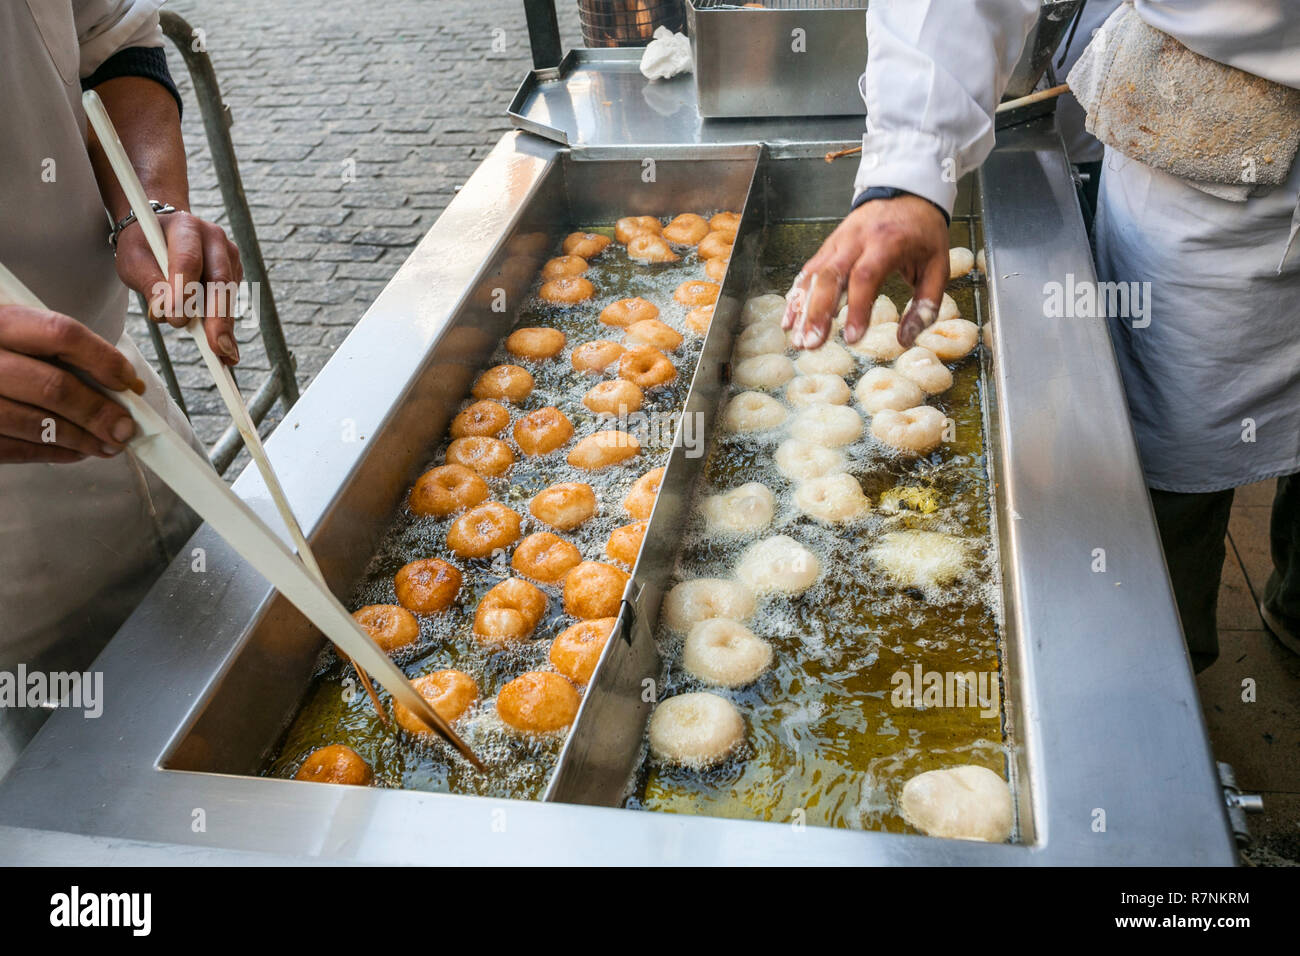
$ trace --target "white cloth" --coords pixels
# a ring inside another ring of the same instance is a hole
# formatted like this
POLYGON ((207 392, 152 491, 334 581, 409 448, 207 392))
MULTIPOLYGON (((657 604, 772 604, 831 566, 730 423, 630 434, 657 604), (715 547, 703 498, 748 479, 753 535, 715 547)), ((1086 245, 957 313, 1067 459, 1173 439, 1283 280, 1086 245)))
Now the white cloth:
MULTIPOLYGON (((1116 318, 1111 327, 1148 484, 1163 491, 1194 492, 1220 490, 1300 470, 1300 253, 1295 252, 1278 268, 1293 229, 1300 192, 1300 161, 1284 185, 1242 202, 1226 202, 1107 149, 1095 233, 1100 280, 1151 282, 1150 326, 1139 330, 1116 318)), ((992 140, 992 110, 1038 5, 1017 0, 959 3, 954 0, 911 0, 905 3, 872 3, 868 16, 869 54, 865 86, 877 99, 864 142, 885 151, 875 163, 865 157, 854 190, 876 185, 906 188, 951 209, 956 184, 947 182, 938 159, 956 155, 958 176, 984 159, 992 140)), ((1289 86, 1300 86, 1300 0, 1135 0, 1141 18, 1204 56, 1289 86)))
POLYGON ((648 79, 667 79, 693 69, 693 61, 689 39, 684 34, 671 32, 667 27, 659 26, 654 32, 653 38, 645 48, 639 67, 641 73, 648 79))

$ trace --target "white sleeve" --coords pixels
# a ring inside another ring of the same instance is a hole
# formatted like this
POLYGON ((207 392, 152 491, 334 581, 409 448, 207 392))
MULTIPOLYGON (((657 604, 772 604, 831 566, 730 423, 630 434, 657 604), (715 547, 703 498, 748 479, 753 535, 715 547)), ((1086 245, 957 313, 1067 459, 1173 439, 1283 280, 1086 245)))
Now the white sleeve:
POLYGON ((75 23, 80 51, 80 77, 88 77, 113 54, 130 47, 162 47, 164 38, 159 25, 158 11, 166 0, 72 0, 75 23))
POLYGON ((1300 0, 1136 0, 1135 11, 1147 24, 1172 36, 1188 48, 1205 57, 1289 87, 1300 88, 1300 0))
POLYGON ((956 180, 986 159, 994 144, 993 112, 1004 90, 1039 11, 1039 0, 871 0, 866 15, 869 60, 861 82, 867 113, 862 159, 854 186, 854 197, 870 186, 890 186, 920 195, 951 213, 956 197, 956 180))

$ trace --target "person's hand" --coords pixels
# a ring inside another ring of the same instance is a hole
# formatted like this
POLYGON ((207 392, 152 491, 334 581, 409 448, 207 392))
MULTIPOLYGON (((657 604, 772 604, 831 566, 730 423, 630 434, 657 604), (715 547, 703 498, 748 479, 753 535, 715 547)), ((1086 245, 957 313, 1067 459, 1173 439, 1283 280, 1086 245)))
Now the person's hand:
POLYGON ((80 369, 109 390, 144 389, 130 362, 114 346, 77 321, 63 314, 21 306, 0 305, 0 462, 75 462, 87 457, 107 458, 120 453, 137 428, 124 407, 87 385, 68 369, 80 369))
POLYGON ((850 213, 803 268, 792 287, 782 325, 787 332, 793 329, 792 342, 798 348, 815 349, 825 342, 842 293, 847 283, 848 300, 844 339, 851 344, 860 340, 866 330, 873 305, 884 280, 896 269, 914 289, 913 304, 900 319, 898 343, 910 349, 918 333, 934 322, 949 277, 948 230, 944 216, 931 202, 916 196, 869 200, 850 213))
POLYGON ((164 279, 139 223, 134 221, 120 233, 117 246, 116 269, 123 283, 144 296, 154 319, 167 321, 177 327, 184 327, 200 310, 207 339, 215 352, 229 365, 238 364, 239 354, 233 332, 235 317, 232 313, 243 271, 238 250, 221 227, 179 210, 159 217, 167 243, 169 275, 164 279))

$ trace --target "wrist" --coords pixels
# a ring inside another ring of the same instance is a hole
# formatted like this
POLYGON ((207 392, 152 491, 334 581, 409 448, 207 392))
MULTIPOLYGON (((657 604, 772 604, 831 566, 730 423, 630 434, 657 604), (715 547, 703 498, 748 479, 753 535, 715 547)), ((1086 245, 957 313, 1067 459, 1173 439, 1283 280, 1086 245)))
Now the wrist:
POLYGON ((951 218, 943 207, 928 198, 903 189, 887 186, 873 186, 865 189, 856 196, 851 204, 850 212, 870 201, 881 199, 894 199, 904 197, 912 197, 921 199, 928 203, 942 214, 946 225, 951 225, 951 218))

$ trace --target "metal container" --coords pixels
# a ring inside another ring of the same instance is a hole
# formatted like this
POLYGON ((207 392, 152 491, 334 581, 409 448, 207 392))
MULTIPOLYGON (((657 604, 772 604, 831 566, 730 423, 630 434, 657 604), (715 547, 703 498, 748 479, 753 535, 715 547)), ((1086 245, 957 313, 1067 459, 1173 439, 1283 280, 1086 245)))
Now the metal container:
POLYGON ((663 26, 677 33, 683 29, 685 18, 682 0, 578 0, 579 18, 584 45, 590 47, 646 46, 652 38, 656 28, 663 26))
MULTIPOLYGON (((307 690, 321 638, 207 527, 201 528, 93 666, 104 674, 105 710, 97 721, 66 710, 55 713, 0 786, 0 860, 36 862, 158 860, 216 863, 251 859, 448 865, 535 862, 640 863, 1229 864, 1235 856, 1107 333, 1100 320, 1043 325, 1042 283, 1059 277, 1095 278, 1064 152, 1051 126, 1035 122, 1006 132, 975 183, 963 182, 958 208, 987 253, 992 344, 986 375, 987 448, 1002 573, 1008 711, 1014 715, 1021 843, 999 845, 617 809, 649 710, 632 688, 654 663, 650 637, 692 466, 676 448, 621 617, 622 638, 610 641, 543 802, 314 784, 255 776, 307 690), (1095 547, 1106 547, 1113 574, 1092 574, 1088 566, 1095 547), (194 549, 203 549, 207 569, 195 572, 194 549)), ((755 240, 768 220, 839 218, 855 167, 823 162, 820 147, 656 145, 656 182, 642 181, 646 146, 609 147, 586 157, 525 134, 510 133, 495 147, 266 445, 334 591, 348 594, 404 492, 510 318, 489 308, 519 237, 637 214, 726 205, 745 208, 738 244, 687 401, 687 413, 711 414, 733 333, 728 318, 747 294, 755 240)), ((274 526, 273 508, 256 473, 246 470, 234 489, 274 526)))

